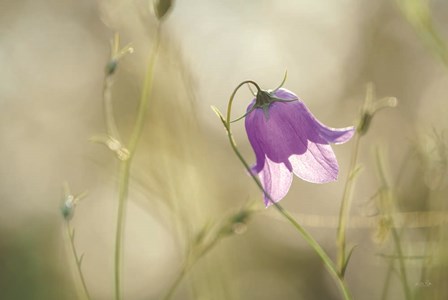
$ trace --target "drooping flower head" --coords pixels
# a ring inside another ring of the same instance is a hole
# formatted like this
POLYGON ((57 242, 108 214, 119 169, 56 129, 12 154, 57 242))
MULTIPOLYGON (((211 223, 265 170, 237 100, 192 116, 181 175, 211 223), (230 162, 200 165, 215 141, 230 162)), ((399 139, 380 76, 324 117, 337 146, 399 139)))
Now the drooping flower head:
POLYGON ((301 100, 292 92, 283 88, 279 88, 273 91, 267 91, 259 90, 256 97, 248 107, 245 120, 246 131, 250 142, 256 156, 256 162, 251 171, 258 175, 266 193, 271 196, 272 202, 265 193, 264 200, 266 207, 281 200, 288 192, 292 182, 293 173, 303 180, 314 183, 324 183, 335 181, 338 175, 338 164, 330 143, 340 144, 348 141, 354 135, 354 127, 349 127, 337 129, 328 127, 319 122, 312 114, 301 100))

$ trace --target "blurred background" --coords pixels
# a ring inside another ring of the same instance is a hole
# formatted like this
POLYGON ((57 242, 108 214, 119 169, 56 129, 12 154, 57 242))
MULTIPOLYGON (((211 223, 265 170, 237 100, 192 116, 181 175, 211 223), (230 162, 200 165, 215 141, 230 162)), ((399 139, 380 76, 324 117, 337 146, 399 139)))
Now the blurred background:
MULTIPOLYGON (((265 89, 276 88, 288 69, 286 88, 297 93, 319 120, 332 128, 356 125, 369 81, 374 84, 376 97, 397 96, 399 107, 376 113, 368 133, 361 139, 359 161, 363 168, 356 181, 348 239, 349 245, 357 245, 347 271, 347 281, 355 299, 405 299, 391 229, 380 221, 384 210, 377 198, 380 187, 384 187, 374 149, 381 149, 393 201, 385 210, 393 211, 402 247, 408 285, 416 299, 448 299, 447 236, 446 232, 448 189, 447 135, 448 117, 448 2, 443 0, 357 1, 353 0, 215 1, 177 1, 164 19, 161 30, 161 48, 154 71, 154 83, 145 127, 133 165, 126 221, 124 255, 124 299, 161 299, 172 285, 198 232, 205 232, 213 238, 213 228, 238 224, 189 270, 172 299, 340 299, 339 290, 316 255, 288 223, 284 222, 272 208, 264 209, 261 194, 231 150, 223 126, 210 108, 213 104, 224 112, 231 92, 243 80, 252 79, 265 89), (250 206, 250 219, 232 224, 234 214, 250 206)), ((42 0, 0 0, 0 299, 79 299, 76 289, 78 280, 61 209, 64 200, 63 183, 68 182, 73 193, 89 192, 78 204, 70 224, 76 229, 75 246, 79 253, 84 253, 82 268, 92 299, 113 299, 113 261, 117 210, 118 160, 108 148, 88 141, 90 137, 106 133, 102 95, 105 77, 104 70, 110 56, 110 40, 119 32, 123 46, 130 42, 135 52, 120 59, 111 91, 117 124, 124 141, 128 140, 135 119, 147 60, 156 32, 157 21, 150 0, 70 1, 42 0)), ((324 185, 314 185, 295 178, 289 194, 281 203, 313 234, 332 258, 336 258, 336 222, 352 151, 351 143, 333 147, 340 165, 339 181, 324 185)), ((255 160, 242 121, 233 126, 239 149, 251 163, 255 160)), ((242 115, 253 96, 243 88, 235 100, 234 117, 242 115)))

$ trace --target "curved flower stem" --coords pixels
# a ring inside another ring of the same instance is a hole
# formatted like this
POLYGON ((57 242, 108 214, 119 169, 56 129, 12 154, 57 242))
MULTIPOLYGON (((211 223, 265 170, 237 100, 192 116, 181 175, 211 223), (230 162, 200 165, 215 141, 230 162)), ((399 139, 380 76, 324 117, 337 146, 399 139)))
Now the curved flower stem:
POLYGON ((251 80, 247 80, 242 82, 236 87, 231 96, 228 105, 226 118, 227 119, 223 120, 227 130, 230 132, 231 115, 231 111, 234 98, 238 90, 245 84, 252 84, 256 87, 257 91, 257 92, 261 90, 257 83, 251 80))
POLYGON ((355 140, 353 146, 352 155, 350 163, 349 172, 344 188, 340 210, 339 215, 339 219, 337 235, 338 255, 338 266, 341 277, 344 277, 344 271, 346 267, 346 231, 352 199, 352 193, 354 185, 354 181, 357 170, 357 160, 359 151, 359 147, 361 136, 357 131, 355 134, 355 140))
POLYGON ((115 269, 115 299, 117 300, 121 299, 121 278, 123 238, 124 234, 126 200, 127 201, 131 165, 139 140, 142 131, 149 102, 149 97, 152 89, 153 71, 160 43, 160 26, 159 26, 156 33, 155 42, 151 51, 139 104, 137 119, 134 126, 130 139, 128 148, 129 154, 128 158, 120 162, 119 175, 119 193, 115 245, 115 255, 114 259, 115 269))
POLYGON ((311 247, 321 259, 331 275, 338 284, 345 300, 352 299, 349 291, 342 277, 341 278, 335 265, 325 251, 306 229, 299 224, 281 205, 272 200, 271 196, 265 191, 259 179, 252 171, 249 165, 242 155, 239 151, 231 131, 231 111, 232 105, 236 92, 243 84, 250 83, 254 84, 258 90, 260 88, 252 81, 245 81, 238 85, 232 94, 228 103, 227 116, 226 120, 222 119, 222 121, 227 130, 227 133, 231 147, 244 166, 245 168, 259 188, 267 197, 279 212, 279 213, 285 217, 302 236, 303 238, 311 247))
POLYGON ((71 229, 69 221, 67 221, 69 220, 65 221, 66 225, 67 234, 69 238, 70 246, 73 256, 75 259, 77 271, 82 287, 83 298, 89 300, 91 299, 86 283, 84 276, 82 272, 81 267, 83 256, 79 257, 76 248, 74 244, 74 231, 75 230, 71 229))

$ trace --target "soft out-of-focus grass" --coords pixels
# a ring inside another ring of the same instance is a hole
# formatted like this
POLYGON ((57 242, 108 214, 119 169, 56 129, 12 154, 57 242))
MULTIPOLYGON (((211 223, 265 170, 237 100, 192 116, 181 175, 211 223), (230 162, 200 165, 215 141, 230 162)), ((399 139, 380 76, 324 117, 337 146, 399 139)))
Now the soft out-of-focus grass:
POLYGON ((0 263, 1 267, 0 278, 0 288, 3 299, 73 299, 76 295, 74 287, 69 276, 61 276, 61 274, 70 275, 69 268, 66 264, 67 258, 70 259, 70 256, 63 253, 64 245, 58 237, 61 231, 57 222, 30 219, 30 223, 22 227, 20 231, 12 231, 7 228, 3 228, 0 232, 1 237, 0 244, 0 263))
MULTIPOLYGON (((240 80, 257 79, 267 88, 277 84, 285 67, 289 70, 288 88, 296 90, 324 122, 337 127, 355 119, 363 97, 365 81, 374 81, 379 95, 393 95, 399 97, 399 108, 376 117, 361 149, 360 162, 365 166, 355 189, 353 213, 359 219, 379 185, 374 157, 370 149, 380 140, 388 144, 390 177, 395 178, 411 146, 402 178, 393 188, 396 192, 396 212, 421 211, 445 211, 447 193, 444 142, 447 136, 443 134, 447 91, 443 86, 433 93, 434 83, 447 77, 439 61, 432 57, 393 2, 363 3, 347 2, 347 8, 324 9, 328 3, 308 5, 301 2, 286 2, 278 9, 276 2, 247 1, 243 4, 204 1, 193 4, 178 2, 165 27, 162 55, 157 63, 154 92, 145 129, 133 168, 125 256, 125 293, 128 299, 157 299, 163 296, 179 270, 188 243, 207 222, 220 220, 249 200, 258 200, 261 208, 261 196, 231 152, 219 123, 209 108, 209 103, 223 108, 231 91, 240 80), (280 13, 288 13, 283 23, 280 13)), ((119 31, 124 41, 132 42, 136 52, 121 61, 112 94, 118 123, 124 137, 128 137, 134 118, 145 60, 152 39, 154 23, 144 1, 100 1, 98 6, 85 1, 65 5, 57 1, 27 2, 3 1, 1 13, 0 61, 4 71, 0 73, 0 129, 2 144, 0 216, 0 290, 6 299, 73 299, 74 291, 59 213, 61 183, 67 179, 76 190, 90 190, 89 196, 80 203, 74 218, 77 246, 85 255, 83 269, 94 299, 110 299, 112 288, 112 244, 116 201, 114 156, 103 147, 89 144, 86 140, 92 135, 104 132, 101 105, 101 85, 108 43, 113 31, 119 31)), ((337 299, 336 288, 318 260, 288 226, 264 212, 253 217, 245 234, 225 239, 193 268, 176 293, 176 299, 337 299)), ((418 229, 399 228, 404 255, 425 255, 425 259, 405 259, 411 289, 423 299, 446 299, 446 225, 418 229)), ((348 241, 358 245, 346 275, 356 299, 380 299, 390 260, 377 254, 395 255, 391 238, 380 244, 372 239, 375 230, 359 226, 349 229, 348 241)), ((317 215, 322 220, 337 214, 350 147, 335 148, 341 167, 341 181, 332 185, 316 186, 295 180, 291 192, 282 204, 306 216, 317 215)), ((304 225, 309 227, 330 253, 335 253, 335 227, 314 228, 304 217, 304 225)), ((396 271, 391 273, 389 299, 403 299, 396 271)), ((239 145, 250 158, 250 150, 239 123, 239 145)), ((251 96, 239 98, 242 112, 251 96)), ((436 24, 445 24, 441 17, 436 24)))

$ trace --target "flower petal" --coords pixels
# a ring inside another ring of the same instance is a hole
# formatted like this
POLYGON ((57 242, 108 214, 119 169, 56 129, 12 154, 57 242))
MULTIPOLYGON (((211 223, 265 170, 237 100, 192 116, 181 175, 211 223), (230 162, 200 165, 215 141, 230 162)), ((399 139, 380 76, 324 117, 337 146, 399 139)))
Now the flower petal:
MULTIPOLYGON (((252 109, 254 101, 249 105, 245 123, 247 134, 256 156, 256 165, 251 170, 258 175, 266 193, 270 195, 274 203, 279 201, 288 193, 292 180, 292 172, 303 180, 315 183, 325 183, 337 180, 339 167, 334 153, 329 143, 343 143, 349 140, 354 134, 354 127, 350 127, 338 129, 328 127, 319 122, 295 94, 285 89, 280 89, 274 92, 275 97, 285 100, 298 100, 293 102, 276 101, 272 102, 269 107, 252 109)), ((267 207, 273 204, 265 194, 264 201, 267 207)))
MULTIPOLYGON (((264 167, 258 174, 260 180, 266 193, 270 195, 271 199, 275 202, 277 202, 284 198, 288 191, 291 185, 293 177, 292 173, 286 167, 283 163, 276 163, 272 161, 266 156, 264 167)), ((270 200, 265 193, 264 198, 264 202, 267 207, 273 204, 270 200)))
POLYGON ((319 131, 320 133, 328 142, 336 144, 341 144, 346 142, 350 140, 353 136, 355 131, 355 127, 354 126, 343 128, 334 128, 328 127, 324 125, 317 120, 316 121, 319 125, 319 131))
MULTIPOLYGON (((344 143, 351 139, 354 134, 355 129, 353 126, 349 127, 341 128, 335 128, 329 127, 323 124, 318 120, 314 116, 305 105, 302 101, 298 100, 300 101, 290 103, 295 107, 297 114, 300 111, 301 116, 307 119, 309 125, 315 129, 315 130, 308 132, 310 139, 315 141, 319 143, 315 135, 317 134, 329 143, 339 144, 344 143)), ((299 99, 294 93, 286 89, 281 88, 275 93, 276 97, 289 100, 294 98, 299 99)))
POLYGON ((296 94, 284 88, 281 88, 274 92, 274 94, 275 96, 281 99, 286 100, 298 100, 299 98, 296 94))
MULTIPOLYGON (((248 138, 255 153, 256 157, 256 164, 252 168, 253 173, 259 173, 262 169, 265 163, 265 152, 258 140, 259 130, 256 123, 257 119, 256 113, 257 109, 247 115, 245 123, 246 131, 248 138)), ((255 103, 255 99, 248 107, 247 111, 251 110, 255 103)))
POLYGON ((254 149, 257 159, 257 163, 254 169, 258 172, 263 168, 265 157, 276 163, 284 163, 287 168, 292 172, 292 167, 288 159, 293 154, 300 154, 305 152, 307 147, 306 126, 307 121, 302 117, 296 118, 292 123, 286 115, 290 113, 292 103, 275 102, 271 104, 268 111, 268 116, 261 108, 257 108, 247 115, 245 121, 246 129, 250 143, 254 149), (292 124, 291 123, 297 124, 297 126, 292 124))
POLYGON ((339 168, 335 155, 330 145, 326 144, 320 144, 309 142, 307 151, 300 155, 293 155, 288 158, 292 166, 294 174, 304 180, 313 183, 325 183, 337 180, 339 168))

